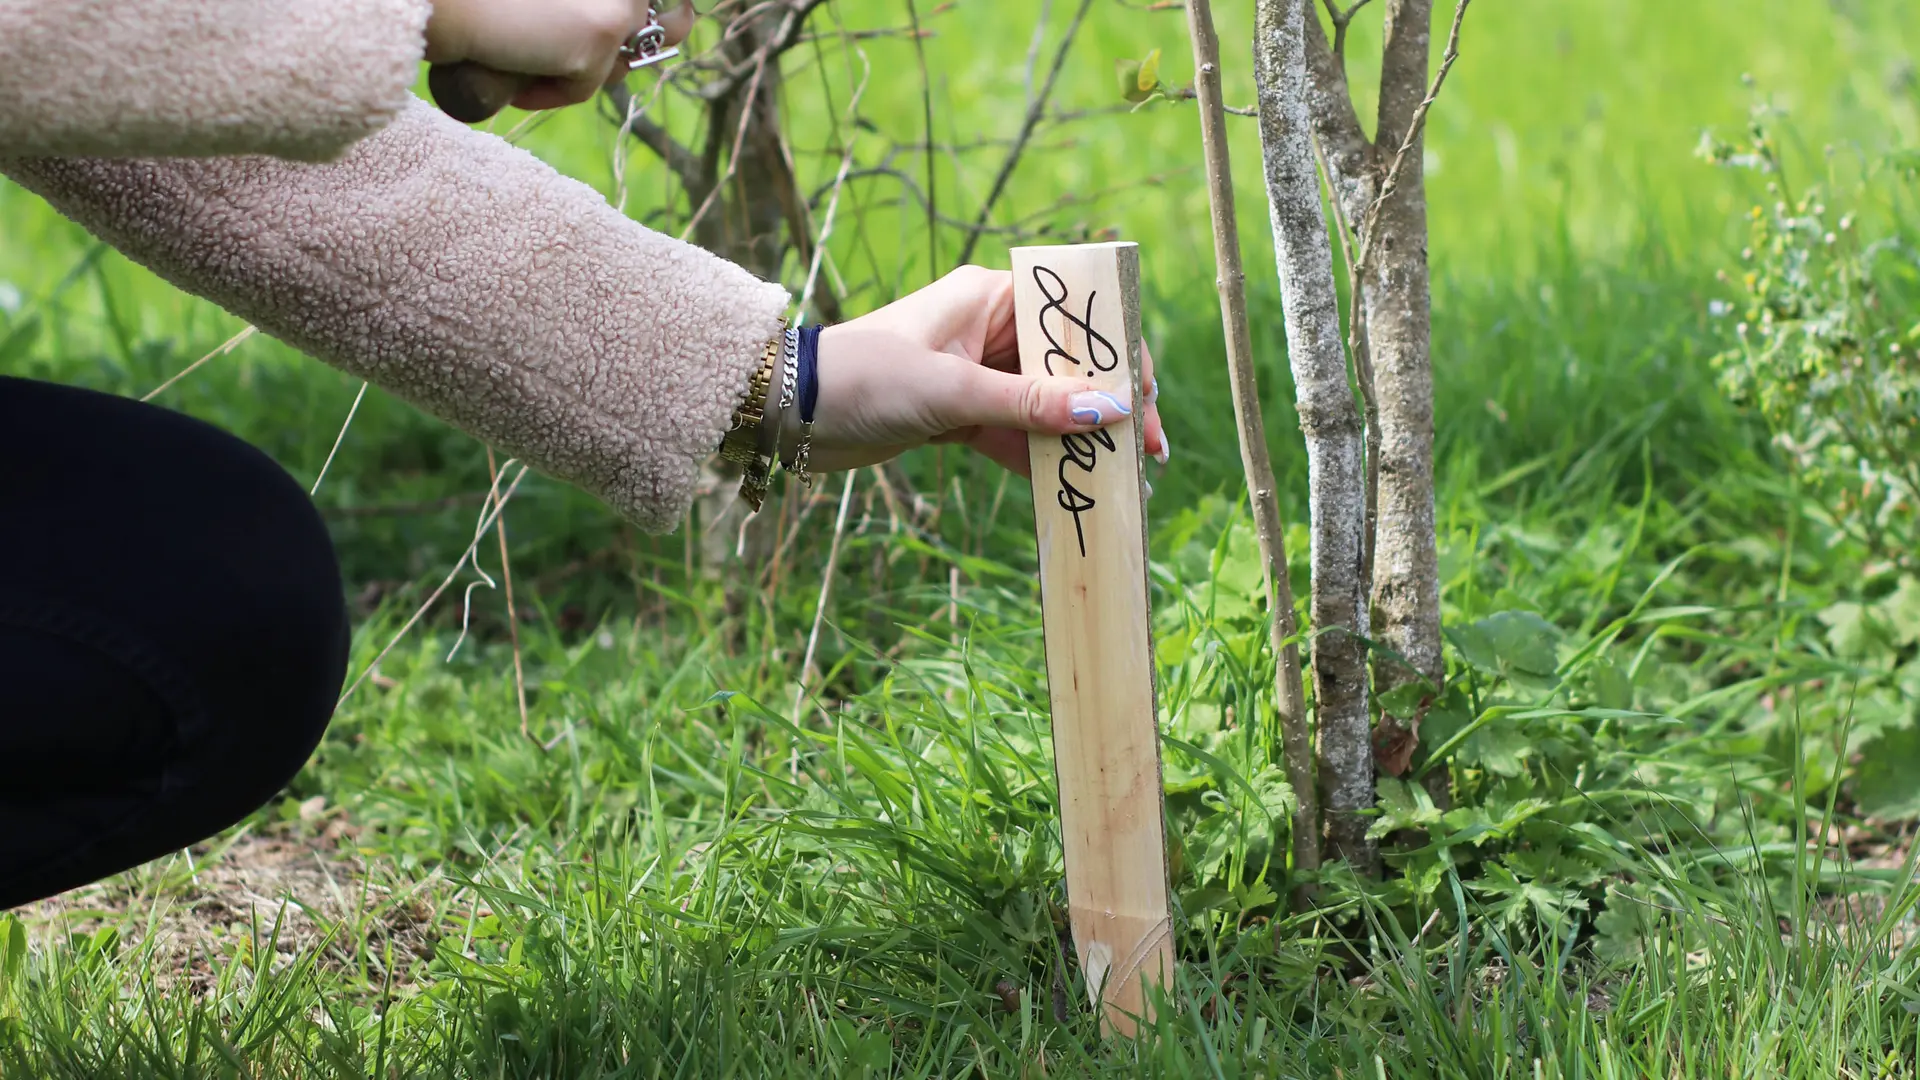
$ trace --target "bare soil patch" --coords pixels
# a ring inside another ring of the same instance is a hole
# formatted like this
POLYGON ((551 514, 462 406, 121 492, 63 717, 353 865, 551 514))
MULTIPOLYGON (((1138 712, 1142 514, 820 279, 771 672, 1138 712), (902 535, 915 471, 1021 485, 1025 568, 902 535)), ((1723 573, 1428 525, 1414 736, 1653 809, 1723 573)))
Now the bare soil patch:
POLYGON ((279 971, 306 953, 318 951, 318 964, 333 967, 370 963, 376 970, 391 939, 397 983, 405 980, 406 969, 432 953, 436 916, 427 882, 402 883, 351 853, 350 827, 315 807, 300 821, 225 838, 17 910, 38 948, 70 936, 117 931, 121 950, 148 948, 152 984, 163 991, 185 986, 197 995, 214 987, 220 970, 235 959, 254 958, 279 971))

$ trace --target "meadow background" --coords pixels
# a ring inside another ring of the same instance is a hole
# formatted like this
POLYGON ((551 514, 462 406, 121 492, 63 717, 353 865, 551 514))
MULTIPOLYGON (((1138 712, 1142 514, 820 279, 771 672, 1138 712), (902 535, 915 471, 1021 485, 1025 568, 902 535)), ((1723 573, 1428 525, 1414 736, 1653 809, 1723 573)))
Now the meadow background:
MULTIPOLYGON (((321 752, 286 797, 216 844, 0 921, 0 1076, 260 1076, 1073 1075, 1320 1076, 1913 1076, 1920 1052, 1910 836, 1920 803, 1914 634, 1867 645, 1832 634, 1834 606, 1897 595, 1897 573, 1821 526, 1755 420, 1723 400, 1708 362, 1731 334, 1719 307, 1767 178, 1698 159, 1702 131, 1738 135, 1759 101, 1780 107, 1790 172, 1845 192, 1886 153, 1920 146, 1920 18, 1898 0, 1479 0, 1428 136, 1440 542, 1459 714, 1454 811, 1398 788, 1382 807, 1391 868, 1384 883, 1330 882, 1328 910, 1294 917, 1280 909, 1286 793, 1258 740, 1262 647, 1215 298, 1197 122, 1190 105, 1093 116, 1047 133, 997 213, 1139 240, 1172 462, 1151 475, 1155 593, 1186 970, 1157 1033, 1136 1046, 1099 1043, 1056 929, 1058 890, 1027 491, 950 452, 917 454, 907 470, 933 509, 904 515, 862 477, 807 704, 794 699, 831 529, 831 504, 805 517, 756 603, 730 613, 680 537, 641 537, 578 492, 530 476, 507 513, 530 711, 523 735, 503 598, 471 572, 347 699, 321 752), (1473 646, 1518 625, 1547 652, 1473 646)), ((157 282, 18 189, 0 182, 0 370, 142 396, 240 330, 240 322, 157 282)), ((360 675, 470 544, 486 449, 371 390, 320 487, 362 619, 351 677, 360 675)), ((905 39, 865 38, 867 121, 902 144, 922 138, 922 90, 933 100, 934 140, 956 147, 1018 128, 1029 38, 1043 8, 1055 39, 1072 5, 965 0, 923 10, 925 62, 905 39)), ((319 476, 360 384, 260 338, 171 386, 159 400, 254 440, 309 485, 319 476)), ((1293 416, 1253 119, 1230 118, 1263 398, 1288 521, 1305 521, 1305 465, 1293 416)), ((849 188, 855 230, 834 238, 856 311, 923 283, 958 249, 883 181, 849 188)), ((1163 79, 1191 77, 1182 12, 1131 0, 1097 0, 1064 71, 1057 106, 1098 111, 1119 101, 1113 62, 1163 49, 1163 79)), ((862 64, 825 47, 792 56, 790 105, 801 177, 825 185, 840 161, 825 137, 862 64)), ((613 130, 586 107, 541 123, 521 144, 611 194, 613 130)), ((1251 104, 1250 0, 1218 2, 1228 104, 1251 104)), ((944 210, 969 219, 998 157, 953 151, 934 165, 944 210)), ((1912 188, 1877 183, 1860 203, 1863 229, 1913 237, 1912 188)), ((848 29, 904 26, 905 2, 835 0, 830 15, 848 29)), ((1348 64, 1362 93, 1378 43, 1378 6, 1357 20, 1348 64)), ((626 171, 635 214, 674 209, 647 196, 662 170, 637 148, 626 171)), ((1005 265, 991 236, 977 260, 1005 265)))

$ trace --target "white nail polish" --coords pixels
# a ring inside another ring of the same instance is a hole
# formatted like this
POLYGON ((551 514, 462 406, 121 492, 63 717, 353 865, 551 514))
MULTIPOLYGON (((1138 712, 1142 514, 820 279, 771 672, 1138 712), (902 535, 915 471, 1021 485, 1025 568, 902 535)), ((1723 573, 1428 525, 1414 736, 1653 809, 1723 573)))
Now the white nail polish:
POLYGON ((1080 391, 1072 395, 1069 403, 1073 419, 1079 423, 1101 425, 1109 422, 1109 414, 1121 419, 1132 414, 1130 405, 1107 391, 1080 391))
POLYGON ((1159 451, 1155 454, 1155 458, 1158 463, 1163 466, 1167 465, 1170 458, 1170 443, 1166 434, 1163 429, 1161 439, 1162 445, 1159 451))
POLYGON ((1143 480, 1142 482, 1145 489, 1145 494, 1147 499, 1151 499, 1153 497, 1154 491, 1152 484, 1148 481, 1143 480))

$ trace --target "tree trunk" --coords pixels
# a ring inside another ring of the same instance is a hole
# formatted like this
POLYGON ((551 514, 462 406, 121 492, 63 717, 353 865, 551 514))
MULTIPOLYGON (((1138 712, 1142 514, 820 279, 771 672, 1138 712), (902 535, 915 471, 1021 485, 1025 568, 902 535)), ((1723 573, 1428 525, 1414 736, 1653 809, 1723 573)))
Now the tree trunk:
MULTIPOLYGON (((1368 345, 1375 374, 1374 395, 1379 409, 1379 430, 1374 441, 1379 464, 1379 499, 1372 596, 1374 636, 1406 661, 1382 659, 1375 673, 1382 691, 1420 676, 1438 687, 1442 669, 1433 490, 1433 387, 1430 357, 1430 292, 1421 132, 1415 131, 1402 168, 1379 208, 1361 267, 1368 345)), ((1386 17, 1378 130, 1379 157, 1383 166, 1399 149, 1427 92, 1432 0, 1389 0, 1386 17)))
POLYGON ((1307 0, 1259 0, 1256 17, 1254 59, 1265 174, 1298 411, 1308 455, 1311 500, 1313 665, 1321 783, 1326 796, 1327 834, 1334 852, 1365 873, 1373 870, 1374 854, 1363 812, 1373 806, 1373 757, 1370 735, 1361 572, 1365 514, 1365 473, 1359 416, 1348 379, 1331 253, 1313 150, 1306 40, 1307 0))
MULTIPOLYGON (((1311 740, 1308 731, 1292 594, 1275 481, 1265 434, 1251 344, 1224 109, 1220 91, 1219 48, 1208 0, 1188 0, 1188 16, 1196 70, 1195 88, 1201 114, 1219 292, 1240 448, 1267 589, 1271 646, 1275 659, 1275 700, 1286 766, 1296 800, 1291 832, 1294 872, 1311 871, 1319 867, 1319 816, 1311 740)), ((1296 892, 1296 907, 1306 899, 1305 892, 1296 892)))

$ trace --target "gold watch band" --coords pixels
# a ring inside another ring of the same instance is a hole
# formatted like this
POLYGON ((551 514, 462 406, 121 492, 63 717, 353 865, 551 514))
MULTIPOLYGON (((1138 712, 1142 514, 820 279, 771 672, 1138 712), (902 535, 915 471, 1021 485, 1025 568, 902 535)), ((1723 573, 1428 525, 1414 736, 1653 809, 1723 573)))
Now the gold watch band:
POLYGON ((752 510, 759 511, 770 482, 773 463, 763 445, 768 411, 776 405, 770 399, 774 374, 780 364, 785 334, 783 330, 767 343, 761 364, 750 380, 746 397, 733 414, 732 424, 722 442, 720 452, 723 459, 742 466, 744 473, 740 494, 752 510))
POLYGON ((762 363, 750 380, 746 397, 734 412, 731 426, 721 444, 722 459, 744 466, 751 466, 757 454, 760 427, 765 415, 774 369, 779 360, 781 337, 776 337, 766 345, 762 363))

